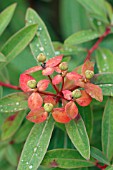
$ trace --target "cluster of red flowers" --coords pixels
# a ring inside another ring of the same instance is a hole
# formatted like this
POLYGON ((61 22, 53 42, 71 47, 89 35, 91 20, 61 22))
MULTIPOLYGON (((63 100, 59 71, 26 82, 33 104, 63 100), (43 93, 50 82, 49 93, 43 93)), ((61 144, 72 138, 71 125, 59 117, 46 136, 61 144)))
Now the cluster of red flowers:
POLYGON ((78 109, 76 105, 77 102, 80 106, 86 106, 90 104, 93 98, 101 102, 103 99, 102 91, 100 87, 91 83, 90 80, 94 75, 94 63, 88 60, 81 66, 80 66, 71 72, 68 72, 68 66, 66 62, 62 62, 63 56, 56 56, 45 62, 46 58, 42 53, 38 57, 38 61, 40 61, 42 65, 33 67, 27 70, 22 74, 20 76, 20 85, 21 89, 29 95, 28 102, 28 106, 31 110, 27 116, 27 119, 32 122, 36 123, 40 123, 46 120, 50 112, 55 120, 56 121, 62 123, 66 123, 75 118, 78 114, 78 109), (37 72, 37 76, 38 76, 38 72, 36 71, 42 70, 42 75, 46 78, 37 82, 36 81, 30 74, 36 72, 37 72), (51 84, 55 92, 56 93, 49 92, 47 91, 49 84, 51 84))

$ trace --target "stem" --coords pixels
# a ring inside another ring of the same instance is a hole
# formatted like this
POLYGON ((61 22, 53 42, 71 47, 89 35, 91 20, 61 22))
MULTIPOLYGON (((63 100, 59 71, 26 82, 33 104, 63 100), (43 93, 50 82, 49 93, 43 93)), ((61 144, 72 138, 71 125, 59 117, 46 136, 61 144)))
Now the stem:
POLYGON ((62 85, 60 93, 61 92, 62 92, 64 85, 64 77, 62 77, 62 85))
POLYGON ((51 93, 47 92, 36 91, 38 92, 38 93, 46 95, 52 96, 56 97, 56 94, 51 93))
POLYGON ((51 84, 57 93, 59 93, 59 91, 55 85, 53 85, 51 77, 48 75, 49 81, 50 79, 51 84))
POLYGON ((85 61, 88 60, 90 60, 91 56, 92 53, 97 49, 99 45, 103 40, 111 31, 112 30, 108 27, 107 27, 105 32, 103 34, 97 41, 89 51, 88 49, 88 53, 85 59, 85 61))
POLYGON ((3 82, 0 82, 0 86, 2 86, 10 88, 17 90, 21 90, 22 89, 18 86, 16 86, 9 84, 7 84, 3 82))

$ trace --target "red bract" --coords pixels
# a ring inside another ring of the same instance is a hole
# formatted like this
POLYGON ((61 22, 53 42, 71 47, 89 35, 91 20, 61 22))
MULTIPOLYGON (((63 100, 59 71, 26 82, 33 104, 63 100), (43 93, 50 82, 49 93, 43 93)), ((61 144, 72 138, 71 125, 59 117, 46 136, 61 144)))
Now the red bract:
MULTIPOLYGON (((103 98, 102 91, 100 87, 89 82, 91 81, 85 77, 85 73, 87 70, 94 71, 94 63, 88 60, 83 64, 82 68, 82 72, 81 75, 75 72, 71 72, 66 75, 67 78, 72 81, 71 86, 68 88, 72 87, 73 88, 75 84, 76 87, 80 87, 84 88, 87 94, 93 98, 94 98, 99 101, 102 102, 103 98)), ((66 81, 64 88, 65 88, 67 82, 66 81)))
POLYGON ((39 109, 42 105, 43 104, 43 100, 39 93, 33 92, 28 99, 28 105, 31 110, 35 110, 39 109))
POLYGON ((44 108, 40 107, 42 108, 37 109, 39 110, 30 111, 28 115, 25 117, 30 121, 36 123, 40 123, 46 120, 48 115, 48 113, 44 111, 44 108))
POLYGON ((30 80, 35 80, 33 77, 27 74, 21 74, 20 77, 19 81, 21 89, 25 92, 33 91, 32 90, 32 89, 27 86, 27 82, 30 80))
POLYGON ((55 85, 58 84, 62 82, 62 76, 61 75, 57 75, 52 79, 52 83, 55 85))
POLYGON ((72 119, 68 117, 67 113, 66 113, 64 108, 55 108, 52 113, 52 115, 55 120, 56 121, 60 123, 67 123, 72 119))
POLYGON ((37 84, 37 89, 40 91, 45 91, 47 88, 50 82, 49 80, 43 79, 45 80, 40 80, 37 84))
MULTIPOLYGON (((75 102, 79 104, 81 106, 88 106, 91 102, 93 97, 97 100, 102 101, 102 92, 99 86, 92 84, 91 84, 88 73, 94 70, 94 64, 88 60, 84 63, 82 67, 80 65, 79 69, 75 69, 81 71, 81 74, 78 74, 78 73, 74 71, 70 72, 67 73, 67 67, 66 70, 61 70, 60 68, 62 65, 61 60, 62 62, 62 56, 57 56, 44 63, 42 63, 41 66, 36 66, 31 68, 27 70, 22 74, 20 76, 20 86, 23 91, 28 93, 29 94, 28 101, 28 106, 31 110, 27 116, 26 118, 30 121, 36 123, 40 123, 46 120, 48 116, 49 111, 52 115, 55 120, 56 121, 60 123, 67 123, 71 120, 76 118, 78 114, 78 109, 75 103, 75 102), (37 84, 36 80, 29 74, 41 70, 42 70, 42 75, 46 76, 46 79, 42 79, 37 84), (55 92, 55 93, 50 92, 46 91, 50 83, 53 88, 55 92), (59 107, 59 103, 62 103, 62 107, 60 109, 59 107), (51 75, 55 72, 54 71, 58 74, 56 75, 51 75), (82 87, 84 90, 78 89, 82 87), (86 71, 88 76, 86 77, 86 71)), ((91 72, 91 75, 95 73, 91 72)), ((68 65, 65 63, 66 67, 68 65)))
POLYGON ((65 107, 65 111, 69 117, 69 118, 74 119, 78 114, 78 109, 74 102, 72 101, 71 101, 67 103, 65 107))

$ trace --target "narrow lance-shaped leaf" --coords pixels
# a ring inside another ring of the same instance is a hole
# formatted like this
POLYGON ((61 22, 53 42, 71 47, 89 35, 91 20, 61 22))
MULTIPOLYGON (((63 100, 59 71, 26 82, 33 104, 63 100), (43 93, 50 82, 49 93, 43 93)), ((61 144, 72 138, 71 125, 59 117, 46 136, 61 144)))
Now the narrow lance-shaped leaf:
POLYGON ((80 44, 86 42, 90 41, 99 37, 100 35, 98 32, 90 30, 82 30, 84 31, 80 31, 78 32, 73 34, 66 39, 64 43, 70 45, 80 44))
POLYGON ((76 150, 72 149, 53 149, 55 150, 48 151, 45 156, 43 162, 42 160, 42 165, 46 167, 56 167, 69 169, 76 168, 89 167, 94 166, 94 161, 96 160, 89 161, 85 160, 76 150))
POLYGON ((113 65, 112 67, 113 59, 113 55, 112 51, 108 50, 110 49, 103 48, 99 48, 96 52, 96 56, 97 66, 99 70, 100 74, 102 72, 113 72, 113 65))
POLYGON ((45 154, 47 150, 52 133, 54 125, 54 121, 51 115, 50 116, 46 122, 38 124, 34 125, 34 126, 31 131, 28 137, 24 147, 22 153, 18 167, 18 170, 27 170, 31 169, 33 170, 37 170, 37 169, 42 161, 45 154))
POLYGON ((0 99, 0 111, 3 112, 13 112, 23 110, 25 110, 27 107, 28 106, 27 101, 28 96, 24 93, 22 92, 16 92, 18 93, 14 93, 6 96, 0 99))
POLYGON ((0 52, 0 62, 5 62, 6 60, 5 56, 0 52))
POLYGON ((86 128, 89 138, 90 139, 91 139, 93 128, 93 115, 92 110, 90 106, 86 106, 88 107, 79 107, 79 111, 82 117, 85 124, 86 128))
POLYGON ((16 112, 16 113, 7 118, 2 126, 2 130, 1 139, 4 140, 11 138, 15 133, 18 129, 22 122, 25 116, 26 112, 27 111, 19 111, 21 112, 16 112))
POLYGON ((113 73, 112 72, 109 72, 105 73, 95 74, 94 76, 91 80, 92 83, 100 85, 98 84, 113 84, 113 73))
POLYGON ((102 122, 102 145, 103 151, 106 156, 108 159, 108 160, 112 160, 111 159, 113 155, 113 147, 112 143, 113 139, 113 132, 112 134, 113 130, 113 98, 111 97, 110 97, 107 102, 105 108, 103 117, 102 122))
POLYGON ((9 23, 14 13, 15 7, 16 9, 16 4, 12 4, 14 5, 11 5, 4 10, 0 15, 0 35, 1 35, 9 23))
POLYGON ((30 131, 33 126, 33 122, 32 124, 31 122, 27 120, 23 123, 25 124, 22 124, 22 125, 19 130, 18 130, 13 138, 14 142, 16 143, 20 143, 25 141, 30 131))
POLYGON ((8 145, 6 149, 5 157, 8 162, 13 166, 17 166, 18 161, 18 157, 16 151, 12 145, 8 145))
POLYGON ((80 115, 79 115, 77 120, 77 118, 74 120, 73 120, 66 124, 66 129, 69 136, 72 142, 81 155, 86 159, 89 159, 90 157, 90 148, 89 141, 85 126, 83 121, 80 115))
POLYGON ((100 85, 99 85, 102 90, 102 94, 105 96, 113 96, 113 84, 102 84, 100 85))
POLYGON ((37 28, 37 27, 36 23, 35 25, 31 25, 22 29, 11 37, 6 43, 3 47, 1 51, 6 57, 6 61, 8 62, 0 63, 0 69, 1 69, 5 66, 12 60, 27 46, 34 36, 36 32, 37 28))
POLYGON ((84 0, 80 1, 82 0, 76 0, 83 6, 84 6, 89 13, 92 14, 93 17, 102 21, 105 23, 108 23, 107 16, 107 12, 105 6, 104 2, 105 3, 103 0, 101 0, 99 1, 100 3, 99 5, 98 1, 98 0, 93 1, 87 0, 88 1, 84 0))
POLYGON ((109 166, 104 170, 113 170, 113 165, 109 166))
POLYGON ((55 54, 51 40, 46 27, 45 25, 39 16, 33 9, 29 8, 26 15, 26 19, 27 25, 36 24, 38 24, 38 30, 36 35, 32 42, 31 41, 30 47, 34 57, 36 60, 36 58, 39 54, 40 53, 44 53, 47 57, 47 59, 51 58, 55 56, 55 54))
POLYGON ((91 156, 100 162, 104 164, 110 165, 108 164, 110 164, 108 160, 104 154, 102 153, 103 152, 98 149, 94 147, 91 147, 91 156))

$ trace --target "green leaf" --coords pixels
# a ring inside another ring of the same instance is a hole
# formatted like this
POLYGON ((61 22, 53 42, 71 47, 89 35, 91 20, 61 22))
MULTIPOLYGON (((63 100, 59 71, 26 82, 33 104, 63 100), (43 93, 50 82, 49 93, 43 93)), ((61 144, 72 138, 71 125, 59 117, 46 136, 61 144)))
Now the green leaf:
POLYGON ((87 29, 89 27, 88 18, 87 14, 84 8, 75 0, 70 0, 72 1, 66 0, 61 0, 59 1, 59 5, 60 9, 59 7, 60 12, 59 17, 60 15, 59 19, 60 19, 61 32, 63 36, 63 38, 66 38, 72 34, 82 29, 87 29))
POLYGON ((94 162, 92 161, 88 161, 83 158, 76 150, 72 149, 53 149, 55 150, 51 150, 47 152, 45 156, 43 162, 42 160, 42 165, 48 167, 56 167, 68 169, 76 168, 89 167, 94 166, 94 162))
POLYGON ((91 139, 93 128, 93 115, 92 110, 90 106, 86 106, 88 107, 79 107, 79 111, 82 117, 85 124, 86 128, 89 138, 90 139, 91 139))
POLYGON ((113 96, 113 73, 107 72, 109 73, 105 73, 95 74, 95 76, 93 78, 92 80, 91 78, 91 82, 95 84, 98 84, 102 90, 104 96, 113 96))
POLYGON ((51 58, 55 56, 55 54, 51 40, 46 27, 44 23, 37 13, 32 9, 30 7, 27 11, 26 16, 26 21, 27 25, 30 25, 36 23, 34 24, 38 24, 38 30, 36 35, 32 42, 31 41, 30 47, 33 55, 36 60, 38 59, 36 59, 39 54, 40 53, 44 53, 47 57, 47 59, 51 58))
POLYGON ((18 112, 13 115, 12 115, 6 119, 3 125, 2 126, 2 130, 1 139, 4 140, 11 138, 15 133, 18 129, 22 122, 26 114, 26 111, 22 111, 18 112))
MULTIPOLYGON (((69 57, 70 58, 68 55, 80 54, 78 53, 82 52, 86 52, 86 49, 80 47, 76 47, 71 45, 72 46, 64 44, 63 44, 59 42, 53 42, 53 44, 55 51, 55 55, 58 55, 62 54, 69 57)), ((64 61, 64 58, 63 59, 64 61)))
POLYGON ((18 160, 17 154, 13 146, 12 145, 8 145, 6 149, 5 157, 8 162, 13 166, 17 166, 18 160))
POLYGON ((28 96, 24 93, 22 92, 16 92, 18 93, 13 93, 6 96, 0 99, 0 111, 3 112, 7 112, 5 113, 9 112, 13 112, 23 110, 25 110, 27 107, 28 106, 27 101, 28 96))
POLYGON ((72 142, 76 148, 83 157, 88 160, 90 157, 90 148, 89 141, 85 126, 83 121, 80 115, 79 118, 76 120, 75 121, 73 120, 66 124, 66 129, 69 136, 72 142))
POLYGON ((97 31, 87 30, 82 30, 84 31, 80 31, 78 32, 73 34, 66 39, 64 43, 70 45, 74 45, 79 44, 90 41, 99 37, 100 35, 97 31))
POLYGON ((102 90, 102 92, 104 96, 113 96, 113 84, 102 84, 100 85, 99 85, 102 90))
POLYGON ((113 72, 113 65, 112 67, 113 59, 113 54, 109 49, 101 48, 97 50, 96 53, 96 58, 97 66, 99 70, 100 74, 102 72, 113 72))
POLYGON ((0 99, 3 95, 3 89, 0 85, 0 99))
POLYGON ((25 141, 33 125, 34 124, 26 120, 25 122, 18 131, 15 135, 13 139, 15 143, 20 143, 25 141))
POLYGON ((100 162, 104 164, 109 165, 110 164, 108 160, 104 154, 102 153, 103 152, 98 149, 94 147, 91 147, 91 156, 100 162))
POLYGON ((1 52, 6 56, 6 62, 2 63, 0 63, 0 69, 1 69, 12 60, 26 47, 33 38, 35 34, 37 29, 37 25, 35 24, 33 25, 31 25, 22 29, 12 36, 6 43, 3 47, 1 52))
POLYGON ((6 62, 6 59, 4 55, 0 52, 0 62, 6 62))
POLYGON ((99 1, 99 4, 98 1, 98 0, 93 1, 87 0, 88 1, 84 0, 80 1, 82 0, 80 0, 76 0, 83 6, 84 6, 89 13, 92 14, 93 17, 102 21, 103 21, 103 22, 108 24, 107 16, 106 12, 107 13, 105 6, 105 2, 102 0, 99 1))
POLYGON ((113 170, 113 165, 109 166, 104 170, 113 170))
POLYGON ((100 84, 113 84, 113 73, 111 72, 107 72, 109 73, 105 73, 95 74, 94 76, 91 80, 91 82, 99 85, 100 84))
POLYGON ((0 15, 0 35, 1 35, 9 23, 12 18, 13 15, 16 7, 16 4, 12 4, 14 5, 11 5, 4 10, 0 15))
POLYGON ((37 170, 47 150, 52 133, 54 126, 54 121, 52 117, 51 115, 46 122, 38 124, 34 125, 34 126, 31 131, 28 137, 24 147, 22 153, 18 167, 18 170, 27 170, 31 169, 33 170, 37 170))
POLYGON ((111 159, 113 155, 113 143, 112 145, 113 139, 113 132, 112 134, 113 130, 113 98, 111 97, 110 97, 107 102, 105 107, 104 114, 102 120, 102 145, 103 151, 106 156, 108 159, 108 160, 112 160, 111 159))

